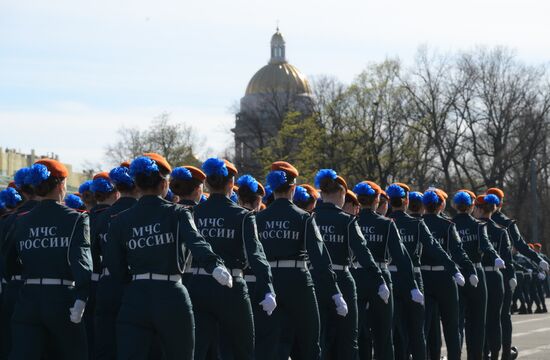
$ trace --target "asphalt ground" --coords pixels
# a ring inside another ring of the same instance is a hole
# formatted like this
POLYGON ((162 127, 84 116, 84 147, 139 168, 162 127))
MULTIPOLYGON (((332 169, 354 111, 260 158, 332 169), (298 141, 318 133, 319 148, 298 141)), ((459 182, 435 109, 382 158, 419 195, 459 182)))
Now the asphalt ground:
MULTIPOLYGON (((518 359, 533 360, 550 360, 550 312, 543 314, 532 314, 520 315, 516 314, 512 315, 513 329, 513 338, 512 342, 513 346, 517 347, 519 352, 518 359)), ((546 299, 547 307, 550 307, 550 299, 546 299)), ((463 354, 462 359, 466 359, 465 352, 465 348, 463 348, 463 354)), ((443 349, 443 355, 446 349, 443 349)))

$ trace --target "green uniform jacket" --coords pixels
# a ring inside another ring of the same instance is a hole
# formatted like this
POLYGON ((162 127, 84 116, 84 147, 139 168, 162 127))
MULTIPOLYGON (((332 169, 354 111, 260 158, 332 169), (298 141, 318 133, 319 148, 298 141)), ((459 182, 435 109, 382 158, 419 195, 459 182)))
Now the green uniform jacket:
POLYGON ((92 269, 89 234, 89 220, 87 214, 78 212, 52 200, 42 200, 30 211, 19 215, 7 235, 2 251, 5 268, 5 273, 8 279, 18 270, 17 261, 21 262, 23 279, 51 278, 55 279, 74 280, 76 299, 86 301, 89 295, 92 269))
POLYGON ((443 249, 439 243, 435 240, 421 217, 413 217, 402 211, 394 211, 391 215, 399 232, 401 240, 407 251, 414 267, 418 267, 422 265, 440 266, 444 266, 447 271, 453 275, 459 271, 455 264, 449 256, 443 249))
POLYGON ((499 210, 493 214, 491 218, 494 222, 503 227, 507 230, 512 246, 523 255, 535 262, 539 264, 542 259, 534 250, 530 249, 521 234, 515 220, 509 218, 501 212, 499 210))
POLYGON ((325 246, 329 253, 333 263, 340 265, 350 266, 354 257, 361 265, 365 269, 378 276, 379 280, 379 285, 385 282, 383 278, 380 270, 377 266, 371 253, 367 247, 366 241, 362 233, 356 218, 346 213, 341 209, 330 203, 323 202, 315 208, 315 219, 320 231, 325 246))
POLYGON ((105 255, 105 263, 111 274, 120 281, 129 280, 130 275, 149 273, 169 275, 182 274, 184 261, 183 257, 187 246, 208 272, 212 272, 215 267, 223 265, 223 261, 213 252, 210 246, 197 231, 190 211, 183 207, 153 195, 147 195, 140 198, 136 204, 129 209, 118 214, 113 220, 107 236, 107 245, 105 255))
MULTIPOLYGON (((270 267, 258 238, 255 214, 239 206, 223 194, 211 194, 207 201, 195 206, 193 210, 195 222, 199 232, 212 247, 213 251, 221 257, 228 269, 238 269, 245 270, 249 265, 256 277, 256 292, 262 296, 270 292, 274 294, 273 283, 270 267)), ((193 256, 193 267, 201 266, 199 261, 193 256)))
MULTIPOLYGON (((473 264, 466 254, 462 246, 460 238, 454 223, 438 215, 432 214, 425 214, 423 218, 433 237, 440 243, 442 247, 450 256, 453 260, 465 273, 465 277, 469 276, 473 274, 477 274, 473 264)), ((436 265, 434 264, 430 264, 426 262, 422 261, 423 264, 430 265, 436 265)))
POLYGON ((486 223, 485 223, 474 218, 469 214, 463 213, 456 215, 453 219, 462 243, 462 246, 469 258, 474 263, 480 263, 483 255, 487 256, 494 264, 494 260, 499 256, 493 247, 488 236, 486 223))
POLYGON ((287 199, 276 199, 268 208, 257 214, 257 224, 259 237, 265 251, 268 261, 287 260, 310 261, 318 275, 318 279, 326 285, 331 294, 340 293, 336 280, 336 276, 332 269, 329 256, 323 256, 323 241, 314 217, 305 211, 299 208, 287 199))
POLYGON ((359 214, 358 219, 358 223, 367 243, 367 246, 372 254, 376 262, 391 262, 397 266, 399 272, 403 274, 402 277, 408 289, 413 289, 417 287, 414 277, 412 262, 403 245, 397 228, 393 220, 381 215, 370 209, 362 209, 359 214))
MULTIPOLYGON (((493 246, 500 255, 500 257, 504 260, 506 268, 500 270, 506 279, 510 279, 515 277, 513 262, 511 251, 511 243, 509 239, 508 232, 491 219, 481 219, 487 222, 487 230, 489 238, 493 246)), ((494 266, 494 259, 490 256, 484 255, 482 261, 484 266, 494 266)))

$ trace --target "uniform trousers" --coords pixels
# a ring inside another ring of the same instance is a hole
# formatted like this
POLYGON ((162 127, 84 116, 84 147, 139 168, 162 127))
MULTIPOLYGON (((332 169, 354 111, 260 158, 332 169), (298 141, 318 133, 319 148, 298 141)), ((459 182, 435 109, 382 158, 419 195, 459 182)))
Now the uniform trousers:
POLYGON ((467 357, 470 360, 481 360, 483 352, 485 340, 486 310, 487 312, 487 288, 484 270, 478 270, 477 273, 479 280, 477 287, 473 287, 468 281, 464 287, 459 287, 459 321, 461 340, 463 346, 465 338, 467 357))
MULTIPOLYGON (((402 279, 402 273, 398 272, 392 272, 394 303, 394 338, 395 360, 408 360, 411 355, 413 360, 426 360, 426 342, 424 330, 424 324, 425 310, 424 305, 412 301, 410 290, 406 288, 402 279)), ((421 273, 415 273, 415 279, 420 291, 424 291, 423 286, 423 282, 421 273)))
POLYGON ((187 290, 181 282, 148 280, 135 280, 126 286, 117 318, 117 360, 144 360, 149 359, 152 345, 155 339, 159 340, 165 360, 193 360, 195 338, 193 310, 187 290))
MULTIPOLYGON (((316 281, 316 291, 319 308, 321 328, 320 334, 321 355, 321 359, 325 360, 334 359, 356 359, 358 352, 358 324, 357 301, 356 287, 354 279, 349 271, 340 270, 336 270, 337 282, 348 307, 348 313, 345 317, 339 316, 336 312, 335 304, 330 293, 322 283, 316 281)), ((314 269, 312 273, 314 280, 315 278, 314 269)))
POLYGON ((236 359, 241 359, 245 360, 254 358, 254 328, 252 310, 250 299, 245 281, 241 276, 233 277, 233 287, 229 288, 221 285, 212 277, 208 275, 194 275, 190 283, 189 289, 194 309, 196 329, 196 343, 195 360, 205 360, 214 345, 212 335, 219 331, 219 341, 225 348, 224 352, 236 359))
MULTIPOLYGON (((486 334, 486 342, 484 354, 485 359, 489 358, 497 360, 502 346, 502 332, 503 326, 501 322, 501 316, 503 309, 503 303, 505 291, 503 281, 503 277, 500 271, 486 271, 487 294, 487 301, 486 334)), ((510 301, 508 304, 508 313, 510 310, 510 301)))
POLYGON ((88 360, 88 347, 85 327, 83 322, 77 324, 70 322, 69 310, 75 302, 74 288, 62 285, 22 285, 12 318, 12 349, 9 360, 41 360, 49 354, 55 353, 55 359, 64 360, 88 360))
MULTIPOLYGON (((438 323, 440 317, 443 327, 443 331, 447 348, 447 358, 450 360, 460 360, 461 352, 459 330, 459 309, 457 285, 451 275, 446 271, 422 271, 424 283, 426 311, 425 324, 425 329, 428 339, 431 337, 435 342, 439 336, 439 327, 432 325, 436 322, 438 323)), ((440 346, 438 343, 436 348, 430 348, 430 358, 433 359, 437 356, 439 360, 440 346)))
POLYGON ((255 321, 259 324, 263 324, 263 328, 256 334, 256 359, 269 360, 287 360, 292 352, 292 360, 307 360, 320 358, 320 346, 319 341, 320 323, 317 299, 313 281, 309 270, 302 268, 272 268, 273 283, 277 297, 277 307, 271 316, 262 311, 257 312, 255 321))
POLYGON ((363 269, 353 269, 351 272, 355 280, 357 288, 357 297, 359 336, 358 340, 359 348, 359 358, 362 360, 379 359, 392 360, 394 356, 392 335, 393 319, 393 295, 391 295, 392 286, 390 273, 386 270, 382 271, 383 276, 390 291, 390 297, 387 304, 378 296, 379 284, 378 276, 375 276, 370 272, 363 269))

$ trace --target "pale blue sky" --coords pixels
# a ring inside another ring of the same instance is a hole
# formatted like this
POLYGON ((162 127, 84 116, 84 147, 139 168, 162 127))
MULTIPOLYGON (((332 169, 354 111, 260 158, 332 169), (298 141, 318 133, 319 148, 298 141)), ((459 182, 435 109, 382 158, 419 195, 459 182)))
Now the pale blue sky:
POLYGON ((455 51, 481 45, 504 45, 514 49, 520 58, 533 65, 550 61, 550 3, 539 0, 479 0, 309 1, 254 1, 98 0, 90 1, 68 0, 0 0, 0 147, 13 147, 27 153, 33 147, 40 153, 55 152, 78 168, 86 161, 105 163, 104 147, 115 140, 115 132, 121 126, 145 127, 153 117, 164 111, 172 113, 174 119, 193 125, 206 140, 207 149, 201 155, 217 155, 231 140, 230 130, 234 120, 229 109, 243 94, 250 76, 268 61, 269 41, 278 20, 287 44, 287 58, 308 76, 329 74, 348 82, 370 62, 396 56, 407 62, 411 61, 418 46, 424 44, 442 51, 455 51))

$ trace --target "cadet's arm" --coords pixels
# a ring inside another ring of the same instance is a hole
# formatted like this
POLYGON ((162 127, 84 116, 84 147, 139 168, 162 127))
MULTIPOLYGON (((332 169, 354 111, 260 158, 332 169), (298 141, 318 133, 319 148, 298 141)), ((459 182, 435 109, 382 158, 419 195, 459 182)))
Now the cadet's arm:
POLYGON ((409 289, 416 289, 417 285, 414 277, 413 266, 410 258, 408 254, 404 248, 402 244, 400 236, 396 226, 393 221, 389 224, 388 241, 388 248, 393 261, 397 267, 401 275, 405 275, 405 278, 409 289))
POLYGON ((370 272, 374 275, 379 279, 378 285, 385 283, 385 281, 380 270, 377 265, 370 251, 367 246, 367 243, 362 233, 356 218, 354 219, 348 224, 349 244, 357 260, 363 268, 370 272))
POLYGON ((86 302, 90 292, 92 268, 92 261, 90 247, 89 218, 86 214, 79 214, 79 216, 75 223, 72 236, 70 242, 68 257, 70 267, 75 283, 76 299, 86 302))
MULTIPOLYGON (((191 212, 184 208, 180 208, 181 214, 179 218, 179 227, 180 247, 184 243, 191 252, 194 259, 195 259, 204 267, 207 272, 212 273, 215 268, 219 266, 223 266, 223 262, 221 258, 213 252, 209 243, 201 236, 196 227, 191 212)), ((183 254, 185 249, 181 248, 183 254)))
POLYGON ((462 246, 460 238, 454 224, 451 224, 448 229, 449 237, 448 241, 449 241, 450 250, 452 259, 469 275, 476 275, 477 273, 473 264, 466 254, 462 246))
POLYGON ((336 283, 336 276, 332 269, 332 265, 329 256, 323 256, 323 241, 313 216, 306 219, 305 230, 305 235, 306 248, 311 262, 316 272, 318 272, 322 282, 329 288, 332 294, 340 293, 339 287, 336 283))
POLYGON ((252 268, 257 280, 258 293, 262 295, 269 293, 275 294, 270 266, 267 260, 262 246, 259 240, 257 230, 255 216, 251 213, 244 215, 242 228, 243 234, 243 239, 250 267, 252 268))

